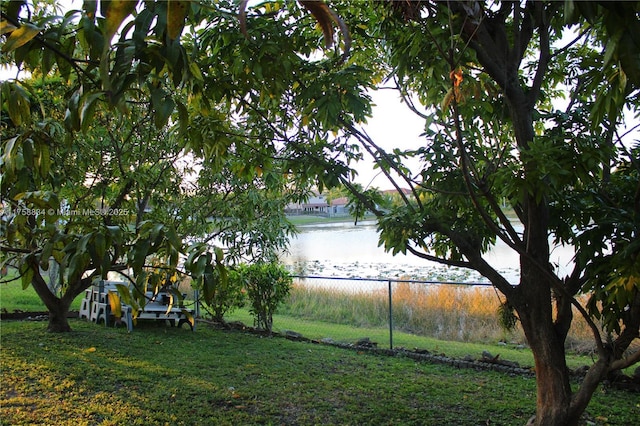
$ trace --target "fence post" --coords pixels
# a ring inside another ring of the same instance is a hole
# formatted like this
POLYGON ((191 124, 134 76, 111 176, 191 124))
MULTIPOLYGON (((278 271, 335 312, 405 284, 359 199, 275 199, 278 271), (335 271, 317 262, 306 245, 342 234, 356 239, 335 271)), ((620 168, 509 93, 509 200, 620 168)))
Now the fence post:
POLYGON ((389 339, 390 349, 393 349, 393 318, 392 297, 392 282, 390 279, 388 282, 388 287, 389 309, 389 339))
POLYGON ((200 316, 200 303, 199 290, 196 289, 194 292, 195 303, 194 304, 194 313, 196 318, 199 318, 200 316))

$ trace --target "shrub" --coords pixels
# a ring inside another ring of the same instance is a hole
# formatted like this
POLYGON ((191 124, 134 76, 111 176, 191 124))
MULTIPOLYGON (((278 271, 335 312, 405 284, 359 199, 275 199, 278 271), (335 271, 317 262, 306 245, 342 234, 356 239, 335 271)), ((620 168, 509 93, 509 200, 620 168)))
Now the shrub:
POLYGON ((203 307, 209 312, 216 321, 223 322, 223 316, 236 308, 244 306, 244 298, 242 282, 235 273, 222 263, 223 255, 221 249, 217 248, 212 253, 205 244, 198 244, 193 247, 185 263, 185 268, 192 278, 192 286, 201 292, 200 300, 204 303, 203 307))
POLYGON ((273 316, 277 307, 289 294, 292 284, 292 278, 288 271, 280 264, 273 262, 261 262, 249 265, 242 265, 237 269, 246 290, 251 305, 250 312, 254 318, 254 325, 258 328, 272 332, 273 316))
POLYGON ((215 321, 224 322, 224 316, 236 309, 244 306, 246 299, 243 287, 243 283, 239 276, 238 272, 233 270, 229 270, 227 279, 221 279, 219 269, 215 269, 211 272, 211 276, 206 278, 211 280, 210 283, 211 288, 207 299, 205 299, 205 308, 212 316, 215 321))

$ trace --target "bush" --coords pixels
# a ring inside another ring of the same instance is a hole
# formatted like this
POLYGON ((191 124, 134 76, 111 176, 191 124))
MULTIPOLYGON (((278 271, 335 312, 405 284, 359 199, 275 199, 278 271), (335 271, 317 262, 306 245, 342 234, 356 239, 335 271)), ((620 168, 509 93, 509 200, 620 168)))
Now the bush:
POLYGON ((235 273, 222 263, 223 256, 222 249, 216 248, 213 252, 209 251, 209 247, 204 244, 196 244, 190 248, 190 253, 185 263, 185 268, 193 280, 192 287, 201 292, 200 296, 204 309, 208 311, 216 321, 223 322, 223 316, 236 308, 244 306, 245 296, 244 298, 242 281, 237 277, 235 273))
POLYGON ((205 308, 212 316, 215 321, 224 322, 224 316, 236 309, 244 306, 246 299, 243 289, 243 284, 237 271, 229 270, 227 279, 221 279, 219 269, 213 269, 210 274, 204 279, 211 280, 207 282, 210 287, 206 298, 203 298, 205 303, 205 308))
POLYGON ((238 268, 238 272, 246 290, 251 305, 250 312, 254 318, 254 324, 257 328, 266 330, 272 332, 273 316, 277 307, 289 294, 292 284, 292 278, 287 270, 280 264, 273 262, 266 263, 262 262, 250 265, 242 265, 238 268))

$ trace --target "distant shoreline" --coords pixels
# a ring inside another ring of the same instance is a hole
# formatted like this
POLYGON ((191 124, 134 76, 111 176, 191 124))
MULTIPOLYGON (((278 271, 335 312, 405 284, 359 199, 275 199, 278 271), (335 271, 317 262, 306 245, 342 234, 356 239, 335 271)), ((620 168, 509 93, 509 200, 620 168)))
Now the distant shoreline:
MULTIPOLYGON (((341 223, 348 222, 355 223, 355 217, 347 215, 341 216, 331 216, 331 217, 312 215, 287 215, 287 219, 296 226, 299 226, 328 223, 341 223)), ((519 221, 513 209, 505 209, 504 213, 513 223, 517 223, 519 221)), ((376 220, 376 216, 371 214, 362 219, 358 219, 358 222, 365 221, 376 220)))
MULTIPOLYGON (((296 226, 300 226, 317 224, 330 223, 346 223, 350 222, 353 223, 355 222, 355 218, 351 216, 337 216, 329 217, 310 215, 287 215, 287 219, 296 226)), ((362 219, 358 219, 358 222, 365 221, 376 220, 376 217, 373 215, 369 215, 362 219)))

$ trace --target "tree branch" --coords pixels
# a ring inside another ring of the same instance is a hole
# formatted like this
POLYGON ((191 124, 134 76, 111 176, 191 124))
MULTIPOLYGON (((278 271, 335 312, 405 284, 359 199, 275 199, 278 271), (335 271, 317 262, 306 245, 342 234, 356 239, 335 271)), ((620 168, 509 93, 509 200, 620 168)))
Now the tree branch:
POLYGON ((538 15, 536 20, 540 43, 539 50, 539 57, 536 72, 530 90, 527 95, 529 107, 533 108, 537 100, 538 100, 542 84, 547 71, 549 62, 551 58, 549 34, 549 28, 545 11, 544 10, 544 4, 541 2, 536 2, 534 6, 534 12, 538 15))
POLYGON ((609 371, 614 371, 624 369, 629 367, 635 364, 640 362, 640 350, 636 350, 635 352, 628 357, 617 360, 611 363, 609 371))
POLYGON ((363 131, 357 129, 351 124, 342 119, 342 124, 350 131, 379 165, 381 170, 388 179, 394 186, 407 206, 411 208, 411 204, 401 188, 390 175, 386 168, 379 164, 376 155, 376 153, 385 160, 388 165, 409 185, 418 206, 420 209, 422 204, 419 196, 416 192, 413 183, 397 165, 394 160, 390 158, 386 152, 381 148, 363 131))

